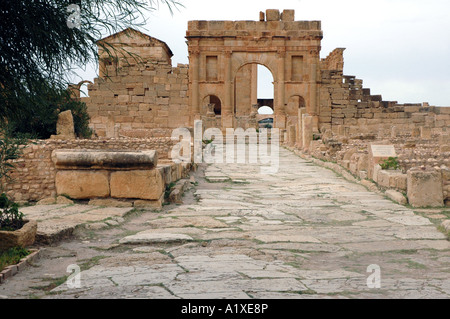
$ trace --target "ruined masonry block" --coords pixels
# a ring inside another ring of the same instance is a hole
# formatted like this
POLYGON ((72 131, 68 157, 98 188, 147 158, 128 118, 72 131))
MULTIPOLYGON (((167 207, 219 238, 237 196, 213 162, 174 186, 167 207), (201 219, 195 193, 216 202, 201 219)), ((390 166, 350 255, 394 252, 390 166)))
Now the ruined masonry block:
POLYGON ((414 207, 440 207, 444 205, 442 181, 442 176, 441 172, 434 170, 429 170, 425 171, 420 169, 411 169, 408 173, 408 195, 409 203, 414 207))
POLYGON ((26 247, 31 245, 35 242, 35 238, 37 230, 37 221, 30 221, 26 220, 24 225, 21 229, 14 231, 0 231, 0 253, 14 247, 26 247))
POLYGON ((280 11, 275 9, 270 9, 266 10, 266 21, 280 21, 281 16, 280 15, 280 11))
POLYGON ((52 157, 57 169, 64 170, 105 170, 149 169, 152 169, 157 166, 158 156, 157 151, 136 151, 132 152, 124 151, 107 151, 85 150, 81 151, 77 150, 57 150, 52 153, 52 157))
POLYGON ((281 15, 281 20, 284 22, 294 22, 295 18, 295 10, 284 10, 281 15))
POLYGON ((378 145, 374 144, 369 146, 369 169, 368 174, 369 178, 376 180, 377 178, 374 167, 379 164, 383 161, 388 159, 391 157, 395 158, 396 157, 397 157, 396 151, 393 145, 378 145))
POLYGON ((164 192, 165 186, 162 176, 159 170, 154 169, 149 171, 134 171, 112 172, 110 181, 111 191, 111 197, 116 198, 141 199, 144 200, 159 200, 164 192))
POLYGON ((387 191, 386 191, 385 195, 392 200, 402 205, 406 205, 407 204, 407 200, 403 194, 397 191, 393 190, 389 190, 387 191))
POLYGON ((77 199, 104 198, 109 197, 110 193, 109 182, 109 173, 106 171, 57 171, 55 182, 58 195, 68 195, 70 198, 77 199))
POLYGON ((58 115, 57 128, 57 136, 53 135, 52 134, 51 139, 64 139, 66 140, 75 139, 75 135, 74 122, 72 113, 69 109, 68 111, 62 112, 58 115))

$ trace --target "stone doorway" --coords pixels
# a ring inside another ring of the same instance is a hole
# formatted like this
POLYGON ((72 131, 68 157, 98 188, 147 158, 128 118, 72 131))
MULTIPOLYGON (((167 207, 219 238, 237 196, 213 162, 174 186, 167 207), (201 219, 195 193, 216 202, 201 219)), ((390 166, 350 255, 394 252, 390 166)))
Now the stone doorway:
POLYGON ((237 127, 248 128, 249 124, 254 117, 258 115, 262 106, 266 106, 265 113, 274 114, 274 107, 273 98, 275 89, 274 86, 274 78, 272 73, 268 68, 261 64, 257 63, 249 63, 242 66, 236 73, 234 80, 234 113, 237 127))

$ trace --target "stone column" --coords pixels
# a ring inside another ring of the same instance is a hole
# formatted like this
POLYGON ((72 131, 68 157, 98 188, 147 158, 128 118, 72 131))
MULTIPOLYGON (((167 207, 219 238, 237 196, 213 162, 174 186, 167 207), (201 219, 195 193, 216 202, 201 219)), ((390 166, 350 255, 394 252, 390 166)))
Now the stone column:
POLYGON ((225 64, 225 88, 224 105, 222 115, 222 127, 225 131, 226 128, 233 128, 233 118, 234 114, 233 105, 233 98, 232 91, 233 93, 232 66, 232 61, 231 59, 232 55, 232 51, 226 51, 224 56, 225 64))
POLYGON ((258 103, 258 89, 257 91, 258 83, 258 65, 256 64, 252 64, 251 81, 251 105, 257 105, 258 103))
POLYGON ((277 93, 277 104, 275 107, 275 127, 282 129, 286 128, 285 102, 285 61, 286 51, 278 51, 278 70, 277 93))
POLYGON ((190 52, 190 66, 192 69, 191 74, 192 76, 191 83, 191 109, 193 120, 200 119, 200 111, 199 88, 199 55, 200 57, 199 51, 195 50, 190 52))
POLYGON ((310 112, 312 116, 316 116, 318 115, 317 106, 317 64, 311 64, 311 73, 310 94, 310 104, 311 104, 310 108, 310 112))
POLYGON ((215 117, 215 104, 210 104, 212 103, 208 104, 207 117, 215 117))
POLYGON ((258 104, 253 104, 251 110, 250 117, 255 118, 256 118, 258 114, 259 106, 258 104))
POLYGON ((303 146, 303 114, 307 113, 305 108, 299 108, 298 113, 298 132, 296 146, 301 149, 303 146))
POLYGON ((311 142, 313 139, 313 117, 308 114, 303 114, 302 117, 302 139, 303 149, 304 151, 308 151, 310 147, 311 142))
POLYGON ((320 60, 319 51, 316 49, 310 49, 310 58, 311 62, 310 67, 310 97, 309 95, 310 101, 310 105, 309 110, 306 111, 313 117, 312 129, 314 133, 319 132, 319 107, 318 91, 319 93, 318 86, 318 67, 320 60))
POLYGON ((258 129, 259 127, 257 119, 258 110, 259 106, 257 104, 253 104, 255 105, 252 105, 251 112, 248 121, 248 127, 245 129, 252 128, 258 129))
POLYGON ((294 125, 290 125, 288 128, 287 133, 288 131, 288 144, 291 148, 292 147, 295 145, 296 141, 296 129, 294 125))

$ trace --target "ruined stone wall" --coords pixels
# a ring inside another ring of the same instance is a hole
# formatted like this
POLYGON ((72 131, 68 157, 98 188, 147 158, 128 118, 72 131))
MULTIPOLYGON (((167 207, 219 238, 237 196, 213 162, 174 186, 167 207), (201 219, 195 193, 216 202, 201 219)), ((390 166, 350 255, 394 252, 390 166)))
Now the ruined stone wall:
MULTIPOLYGON (((180 64, 174 68, 166 61, 149 61, 144 64, 138 64, 124 67, 118 70, 116 75, 105 78, 96 78, 94 84, 89 85, 89 96, 81 100, 87 104, 89 114, 91 118, 90 126, 99 137, 117 138, 122 137, 144 138, 170 136, 172 129, 188 126, 189 122, 188 95, 188 66, 180 64)), ((109 67, 109 75, 115 72, 114 67, 109 67)))
POLYGON ((99 137, 124 137, 143 138, 167 136, 171 136, 171 129, 188 126, 189 122, 188 95, 188 65, 179 65, 175 68, 165 62, 151 61, 141 65, 137 65, 125 67, 118 72, 117 76, 106 78, 95 79, 95 83, 89 86, 89 97, 81 99, 88 105, 88 112, 91 117, 90 125, 99 137))
POLYGON ((320 127, 322 132, 331 131, 334 136, 342 137, 346 140, 357 140, 369 142, 378 141, 388 141, 399 148, 398 152, 400 161, 406 169, 421 165, 434 166, 449 165, 450 145, 450 107, 430 107, 427 103, 421 104, 399 104, 395 102, 383 101, 381 95, 371 95, 370 89, 363 88, 363 81, 357 79, 353 76, 343 76, 340 71, 330 71, 324 70, 322 74, 321 100, 320 127))
MULTIPOLYGON (((408 192, 408 172, 413 171, 418 168, 428 171, 436 171, 438 176, 442 176, 442 188, 443 202, 450 205, 450 182, 449 178, 450 156, 450 108, 429 106, 428 103, 418 104, 400 104, 396 102, 384 101, 381 95, 372 95, 370 89, 363 88, 363 81, 351 76, 344 76, 341 69, 321 69, 321 76, 319 125, 320 129, 320 140, 312 141, 308 151, 316 157, 337 163, 361 179, 370 179, 374 181, 381 187, 387 189, 394 189, 404 193, 408 192), (380 145, 394 145, 400 169, 396 171, 382 170, 378 168, 371 172, 373 164, 370 159, 369 150, 371 144, 380 145)), ((336 51, 322 66, 334 68, 337 64, 331 61, 339 61, 340 52, 336 51)))
MULTIPOLYGON (((342 76, 338 73, 324 71, 322 75, 322 81, 328 83, 321 88, 321 105, 331 111, 330 119, 334 133, 347 136, 356 135, 375 135, 379 138, 398 137, 417 137, 430 138, 450 134, 450 108, 430 106, 426 103, 422 104, 398 104, 397 102, 383 101, 381 95, 372 95, 369 89, 363 88, 363 81, 357 79, 353 76, 342 76)), ((325 121, 328 114, 320 114, 325 121)))
POLYGON ((326 58, 321 60, 321 70, 343 70, 344 64, 343 52, 346 50, 343 48, 337 48, 331 52, 326 58))
POLYGON ((55 181, 56 169, 51 157, 53 151, 60 149, 79 149, 102 150, 130 150, 134 151, 147 150, 158 150, 158 157, 161 162, 169 159, 169 154, 174 144, 170 138, 153 138, 151 139, 110 139, 88 140, 73 140, 69 141, 53 140, 39 140, 25 148, 23 156, 15 162, 17 169, 15 169, 12 175, 13 180, 5 183, 5 190, 10 197, 17 201, 38 201, 42 199, 55 196, 56 192, 55 181))
POLYGON ((353 76, 344 76, 343 71, 343 49, 336 49, 326 58, 321 60, 319 99, 318 132, 306 130, 310 117, 299 108, 299 121, 295 126, 291 125, 285 134, 289 146, 295 146, 319 159, 337 163, 357 177, 363 180, 368 179, 375 182, 383 189, 395 190, 408 196, 411 204, 419 206, 435 206, 450 205, 450 107, 439 107, 431 106, 427 103, 413 104, 400 104, 394 101, 384 101, 381 95, 372 95, 370 89, 363 87, 363 81, 353 76), (399 166, 398 170, 383 170, 370 155, 371 145, 391 145, 394 149, 399 166), (422 175, 428 176, 430 185, 418 185, 424 181, 417 177, 422 175), (413 191, 422 187, 424 191, 420 192, 413 191), (434 197, 434 202, 430 201, 434 197))

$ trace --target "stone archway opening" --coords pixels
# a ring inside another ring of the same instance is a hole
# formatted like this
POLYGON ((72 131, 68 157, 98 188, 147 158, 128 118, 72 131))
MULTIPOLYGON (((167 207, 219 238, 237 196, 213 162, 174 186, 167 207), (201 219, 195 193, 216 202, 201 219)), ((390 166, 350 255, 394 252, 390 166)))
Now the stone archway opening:
POLYGON ((302 96, 298 95, 294 95, 289 98, 286 110, 286 115, 288 116, 292 116, 297 117, 299 109, 305 108, 306 106, 305 100, 302 96))
POLYGON ((80 88, 80 96, 83 97, 90 97, 89 95, 89 91, 88 86, 93 83, 85 81, 81 83, 80 88))
POLYGON ((274 111, 273 108, 272 108, 268 106, 263 106, 258 109, 258 114, 261 115, 274 115, 274 111))
POLYGON ((234 82, 234 113, 237 118, 249 116, 252 112, 254 107, 258 104, 258 108, 265 106, 272 109, 273 113, 274 101, 273 103, 274 95, 274 78, 271 71, 264 65, 257 63, 247 63, 240 68, 236 74, 234 82))
POLYGON ((208 115, 208 113, 212 113, 210 114, 211 116, 213 112, 215 116, 221 116, 222 114, 222 103, 220 99, 220 98, 215 95, 209 95, 204 98, 203 103, 203 115, 208 115))
POLYGON ((257 117, 258 121, 258 127, 261 128, 272 129, 274 124, 274 112, 273 107, 267 106, 267 105, 259 108, 257 117))
POLYGON ((273 112, 274 106, 274 94, 275 90, 274 85, 274 78, 271 71, 266 67, 258 63, 257 68, 257 93, 258 101, 265 101, 259 106, 266 106, 270 107, 273 112))

